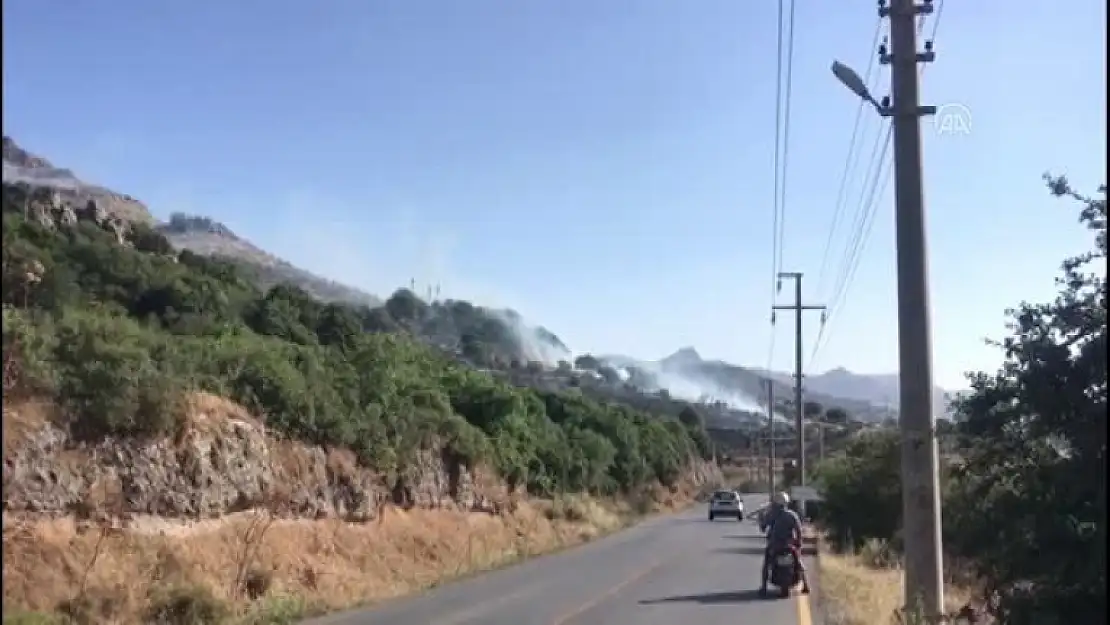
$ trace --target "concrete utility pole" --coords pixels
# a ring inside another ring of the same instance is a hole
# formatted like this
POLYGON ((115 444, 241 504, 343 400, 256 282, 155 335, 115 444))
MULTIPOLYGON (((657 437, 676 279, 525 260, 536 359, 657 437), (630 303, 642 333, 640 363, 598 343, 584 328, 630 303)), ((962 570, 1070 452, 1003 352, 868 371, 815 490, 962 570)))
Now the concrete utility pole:
POLYGON ((882 55, 880 62, 891 65, 891 85, 893 104, 885 114, 892 117, 894 158, 898 295, 900 387, 899 415, 902 434, 903 528, 905 547, 905 598, 907 610, 919 605, 929 619, 937 619, 944 611, 938 447, 932 396, 932 360, 926 231, 924 205, 920 116, 935 113, 935 108, 920 106, 917 63, 933 61, 932 42, 926 42, 924 53, 918 54, 915 18, 933 11, 931 0, 919 6, 912 0, 892 0, 889 8, 880 4, 879 15, 890 19, 891 55, 882 55))
POLYGON ((924 52, 918 52, 915 18, 934 12, 932 0, 917 4, 911 0, 879 0, 879 18, 890 18, 891 54, 883 46, 879 51, 881 64, 890 64, 893 105, 887 97, 879 104, 856 72, 835 61, 831 70, 841 82, 863 100, 872 104, 882 116, 892 118, 894 157, 899 334, 899 417, 902 463, 905 608, 920 608, 931 623, 939 620, 944 604, 942 565, 941 516, 938 447, 932 397, 932 364, 927 252, 919 117, 935 114, 937 108, 919 103, 918 64, 934 61, 933 42, 925 41, 924 52))
POLYGON ((818 448, 818 452, 819 462, 823 462, 825 458, 825 423, 818 422, 818 439, 819 443, 818 448))
POLYGON ((775 474, 776 464, 775 418, 774 417, 774 389, 772 379, 768 378, 765 380, 767 387, 767 404, 769 429, 768 432, 769 445, 768 466, 768 492, 770 497, 774 496, 776 484, 775 474))
POLYGON ((778 305, 772 306, 772 310, 792 310, 795 314, 795 381, 794 394, 798 481, 799 485, 806 485, 806 469, 804 447, 805 440, 802 393, 803 349, 803 311, 816 310, 822 311, 822 322, 827 307, 820 305, 802 305, 802 272, 781 272, 776 276, 780 279, 787 278, 795 280, 795 303, 791 305, 778 305))

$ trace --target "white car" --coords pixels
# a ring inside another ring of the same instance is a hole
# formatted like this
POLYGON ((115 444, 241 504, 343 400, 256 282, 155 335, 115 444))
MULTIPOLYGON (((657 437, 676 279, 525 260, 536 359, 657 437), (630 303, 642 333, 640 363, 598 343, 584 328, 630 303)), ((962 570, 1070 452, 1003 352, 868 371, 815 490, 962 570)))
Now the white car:
POLYGON ((734 491, 720 490, 714 492, 709 502, 708 518, 711 522, 717 517, 728 517, 735 518, 739 521, 744 520, 744 504, 742 499, 738 493, 734 491))

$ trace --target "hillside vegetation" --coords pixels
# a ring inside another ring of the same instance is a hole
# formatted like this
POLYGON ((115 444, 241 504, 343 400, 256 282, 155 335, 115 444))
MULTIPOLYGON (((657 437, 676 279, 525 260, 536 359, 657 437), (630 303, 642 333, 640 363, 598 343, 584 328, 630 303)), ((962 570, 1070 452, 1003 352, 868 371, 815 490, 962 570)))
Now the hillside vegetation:
POLYGON ((356 289, 316 275, 295 266, 262 250, 236 234, 224 225, 209 218, 174 213, 168 222, 156 225, 156 230, 167 238, 175 248, 188 250, 201 255, 215 257, 235 262, 265 289, 284 283, 296 285, 321 301, 376 306, 382 304, 379 298, 356 289))
MULTIPOLYGON (((673 483, 693 458, 710 456, 709 442, 700 422, 656 418, 630 407, 592 400, 578 392, 524 389, 463 365, 414 339, 407 331, 424 303, 410 293, 398 292, 381 309, 319 302, 297 287, 282 284, 262 293, 234 264, 174 249, 164 236, 140 224, 132 225, 123 241, 97 223, 48 224, 31 218, 24 186, 3 185, 3 272, 5 401, 18 395, 50 396, 63 408, 59 417, 76 438, 92 441, 106 436, 147 437, 174 433, 186 392, 202 390, 230 398, 263 417, 271 432, 308 443, 352 449, 361 463, 389 475, 401 472, 417 450, 435 441, 463 465, 489 464, 510 484, 532 492, 581 491, 612 493, 632 490, 652 482, 673 483)), ((473 331, 465 350, 497 349, 497 338, 473 331)), ((448 303, 458 320, 474 308, 464 303, 448 303)))
MULTIPOLYGON (((305 271, 260 248, 212 218, 174 213, 165 223, 157 223, 146 206, 136 199, 82 180, 73 173, 21 148, 11 137, 4 137, 3 164, 9 202, 19 203, 27 220, 51 228, 59 225, 71 227, 79 221, 94 221, 121 243, 136 235, 130 229, 161 234, 174 249, 233 264, 239 276, 264 293, 277 286, 291 285, 322 303, 346 304, 356 311, 367 330, 390 332, 402 331, 453 359, 498 374, 518 385, 553 391, 576 389, 599 400, 630 405, 642 411, 675 417, 685 408, 694 408, 707 423, 719 429, 741 429, 751 435, 763 417, 749 406, 765 404, 765 373, 717 361, 702 361, 691 348, 657 362, 638 362, 626 357, 584 356, 596 366, 576 367, 583 358, 572 359, 571 351, 548 329, 526 325, 515 311, 492 309, 461 301, 440 301, 437 293, 429 290, 427 302, 408 289, 399 290, 389 301, 305 271)), ((848 413, 856 420, 877 423, 890 416, 888 410, 859 399, 811 391, 806 398, 848 413)), ((789 384, 775 381, 778 409, 789 413, 789 384)))
MULTIPOLYGON (((1075 194, 1064 179, 1048 178, 1051 193, 1079 202, 1079 221, 1094 237, 1092 250, 1064 261, 1057 299, 1043 304, 1023 303, 1009 313, 1012 334, 999 343, 1004 362, 995 374, 979 373, 971 378, 972 390, 958 403, 955 426, 942 434, 943 534, 950 579, 971 581, 980 602, 1001 624, 1024 625, 1106 622, 1106 462, 1107 378, 1106 205, 1105 186, 1094 199, 1075 194)), ((902 497, 898 433, 878 431, 852 440, 845 451, 819 468, 827 499, 821 513, 833 541, 843 550, 865 549, 873 561, 897 562, 901 549, 902 497)), ((876 605, 859 605, 869 593, 856 582, 843 587, 844 614, 859 615, 836 623, 876 625, 876 605)), ((886 585, 885 606, 900 589, 893 582, 886 585)))

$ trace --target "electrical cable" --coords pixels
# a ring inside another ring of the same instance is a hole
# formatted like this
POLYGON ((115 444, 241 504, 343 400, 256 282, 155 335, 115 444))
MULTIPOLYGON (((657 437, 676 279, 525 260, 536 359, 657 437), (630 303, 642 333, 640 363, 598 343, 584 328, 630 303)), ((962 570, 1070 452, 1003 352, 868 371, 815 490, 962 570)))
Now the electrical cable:
MULTIPOLYGON (((832 303, 813 347, 808 363, 812 365, 820 349, 828 340, 822 341, 826 334, 826 327, 830 325, 843 304, 852 283, 862 255, 862 250, 868 240, 872 228, 878 200, 885 192, 890 180, 889 174, 891 163, 884 158, 890 145, 889 139, 893 128, 888 124, 885 132, 880 135, 884 146, 875 175, 872 179, 871 191, 865 208, 861 200, 862 217, 856 221, 857 229, 845 252, 845 260, 832 303), (882 179, 882 188, 877 186, 882 179)), ((938 0, 928 41, 935 42, 944 6, 944 0, 938 0)), ((922 33, 926 22, 923 15, 917 25, 918 36, 922 33)), ((927 64, 923 64, 918 69, 919 78, 923 74, 927 64)))

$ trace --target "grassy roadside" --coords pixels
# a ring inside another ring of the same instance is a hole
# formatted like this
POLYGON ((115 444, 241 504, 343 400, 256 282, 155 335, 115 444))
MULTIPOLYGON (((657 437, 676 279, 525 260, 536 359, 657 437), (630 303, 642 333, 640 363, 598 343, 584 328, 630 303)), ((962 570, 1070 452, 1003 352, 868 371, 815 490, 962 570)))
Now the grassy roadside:
POLYGON ((33 523, 4 522, 4 625, 163 623, 167 625, 237 624, 248 625, 291 623, 308 616, 359 606, 413 593, 472 574, 513 564, 523 559, 581 544, 631 525, 651 514, 681 509, 694 500, 693 494, 660 492, 637 504, 572 495, 557 501, 532 500, 522 503, 512 512, 496 515, 447 510, 389 510, 379 522, 362 524, 322 521, 265 519, 249 514, 185 526, 154 520, 126 531, 102 531, 79 527, 70 520, 33 523))
MULTIPOLYGON (((916 624, 912 617, 899 616, 903 600, 902 571, 879 544, 870 544, 856 553, 840 554, 832 552, 823 541, 818 541, 819 556, 817 562, 819 573, 822 604, 827 625, 857 625, 916 624)), ((949 584, 946 589, 945 604, 952 625, 984 622, 968 620, 967 607, 973 599, 973 590, 958 584, 949 584)))

